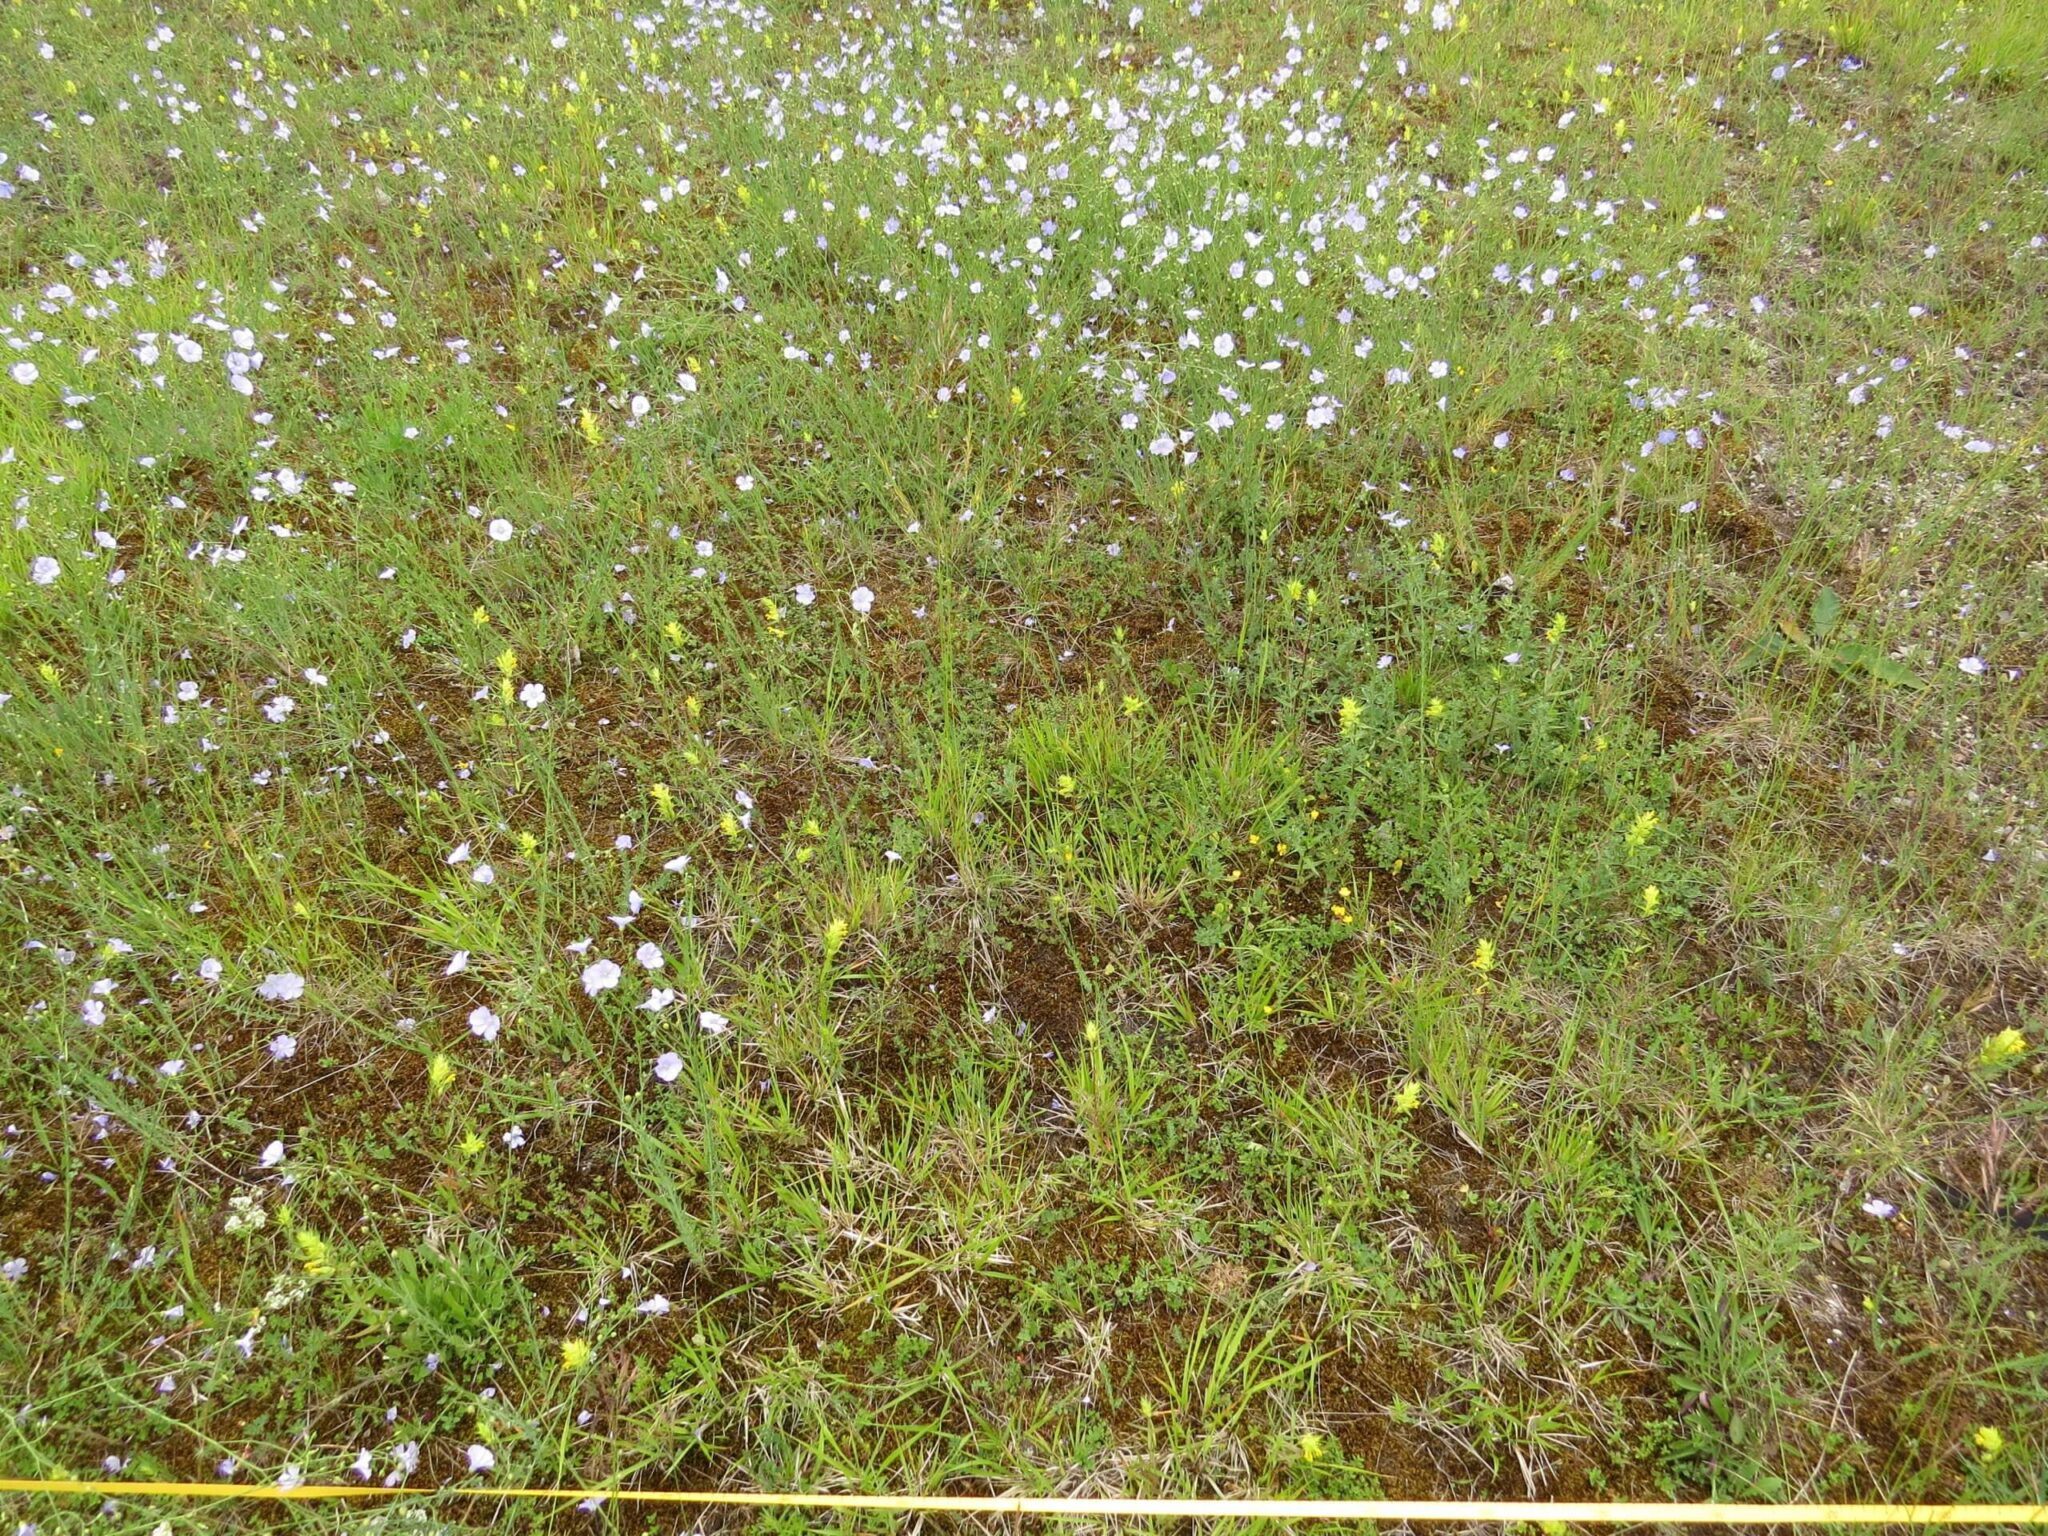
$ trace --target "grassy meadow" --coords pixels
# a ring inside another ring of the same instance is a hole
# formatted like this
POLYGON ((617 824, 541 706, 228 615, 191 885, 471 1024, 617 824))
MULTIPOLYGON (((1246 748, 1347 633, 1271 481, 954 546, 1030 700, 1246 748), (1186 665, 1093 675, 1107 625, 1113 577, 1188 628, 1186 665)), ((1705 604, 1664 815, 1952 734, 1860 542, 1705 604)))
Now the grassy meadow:
POLYGON ((0 19, 0 872, 0 1474, 388 1484, 419 1498, 344 1511, 9 1498, 4 1517, 48 1531, 885 1528, 883 1518, 499 1507, 444 1491, 513 1483, 887 1492, 2048 1501, 2048 33, 2035 0, 1115 0, 554 3, 531 0, 13 0, 0 19))

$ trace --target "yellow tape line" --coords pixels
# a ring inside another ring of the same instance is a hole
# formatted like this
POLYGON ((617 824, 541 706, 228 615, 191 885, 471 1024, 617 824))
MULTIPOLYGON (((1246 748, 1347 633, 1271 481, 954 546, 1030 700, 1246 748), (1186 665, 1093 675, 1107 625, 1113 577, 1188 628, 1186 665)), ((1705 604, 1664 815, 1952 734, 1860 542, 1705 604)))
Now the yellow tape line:
POLYGON ((0 1493, 304 1502, 433 1496, 536 1501, 599 1500, 649 1504, 709 1505, 900 1512, 1211 1519, 1350 1520, 1402 1522, 1557 1522, 1598 1525, 1667 1524, 1708 1526, 1769 1525, 2048 1526, 2048 1504, 1879 1505, 1835 1504, 1636 1503, 1281 1499, 1191 1499, 977 1495, 879 1495, 698 1490, 586 1489, 460 1486, 433 1489, 305 1485, 289 1488, 251 1484, 0 1478, 0 1493))

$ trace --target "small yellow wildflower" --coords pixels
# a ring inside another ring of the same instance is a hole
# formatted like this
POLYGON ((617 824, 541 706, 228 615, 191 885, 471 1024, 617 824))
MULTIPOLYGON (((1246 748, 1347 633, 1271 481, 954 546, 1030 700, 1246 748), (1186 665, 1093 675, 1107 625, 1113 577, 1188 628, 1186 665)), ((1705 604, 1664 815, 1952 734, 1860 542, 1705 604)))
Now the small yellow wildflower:
POLYGON ((508 647, 496 657, 495 663, 500 674, 507 678, 511 677, 516 671, 518 666, 518 658, 516 652, 508 647))
POLYGON ((695 694, 687 695, 684 702, 687 712, 693 720, 700 717, 702 710, 702 705, 700 700, 695 694))
POLYGON ((2004 1451, 2006 1442, 2001 1430, 1993 1426, 1979 1426, 1972 1435, 1972 1443, 1978 1448, 1980 1461, 1987 1464, 1997 1459, 2004 1451))
POLYGON ((1431 697, 1424 711, 1426 718, 1440 718, 1446 711, 1447 706, 1440 697, 1431 697))
POLYGON ((684 634, 678 622, 670 620, 664 624, 662 633, 664 637, 671 645, 680 646, 684 643, 684 634))
POLYGON ((1625 845, 1632 850, 1638 850, 1645 846, 1659 824, 1659 816, 1653 811, 1644 811, 1637 816, 1625 834, 1625 845))
POLYGON ((603 441, 603 434, 589 408, 585 407, 580 411, 578 425, 585 439, 593 445, 601 445, 603 441))
POLYGON ((1548 643, 1555 644, 1561 641, 1565 636, 1568 622, 1565 614, 1560 611, 1553 616, 1545 632, 1545 638, 1548 643))
POLYGON ((457 1147, 464 1157, 474 1157, 485 1151, 486 1143, 483 1137, 472 1128, 464 1134, 457 1147))
POLYGON ((473 609, 471 616, 473 625, 480 627, 489 626, 493 621, 491 615, 485 606, 479 605, 473 609))
POLYGON ((850 926, 844 917, 832 919, 823 932, 823 945, 825 956, 828 961, 835 957, 847 938, 850 926))
POLYGON ((1077 789, 1077 782, 1072 774, 1062 774, 1057 777, 1054 786, 1055 792, 1062 796, 1073 796, 1077 789))
POLYGON ((1984 1039, 1978 1057, 1978 1066, 1995 1071, 2007 1067, 2025 1053, 2029 1044, 2020 1030, 2015 1027, 2008 1027, 1984 1039))
POLYGON ((1472 968, 1484 974, 1490 972, 1494 967, 1496 956, 1495 947, 1490 940, 1483 938, 1477 941, 1470 963, 1472 968))
POLYGON ((721 815, 719 822, 719 828, 724 835, 731 839, 738 839, 741 829, 737 820, 731 812, 726 812, 721 815))
POLYGON ((1340 701, 1338 714, 1340 735, 1347 738, 1354 734, 1360 723, 1362 716, 1362 707, 1355 698, 1347 696, 1340 701))
POLYGON ((1084 1027, 1083 1036, 1086 1043, 1092 1046, 1100 1043, 1101 1033, 1098 1023, 1093 1020, 1089 1020, 1084 1027))
POLYGON ((563 1339, 560 1349, 561 1366, 566 1371, 578 1371, 588 1365, 592 1356, 592 1350, 588 1341, 578 1338, 563 1339))
POLYGON ((675 811, 672 792, 666 783, 657 782, 649 785, 649 793, 655 804, 660 815, 666 819, 673 818, 675 811))
POLYGON ((437 1096, 451 1086, 456 1076, 456 1070, 450 1058, 444 1053, 436 1053, 430 1060, 428 1068, 428 1077, 431 1090, 437 1096))
POLYGON ((1661 891, 1656 885, 1652 884, 1644 887, 1640 894, 1643 915, 1647 917, 1653 915, 1659 908, 1661 901, 1661 891))
POLYGON ((305 1273, 316 1278, 321 1278, 333 1275, 337 1269, 329 1245, 315 1233, 306 1229, 300 1229, 293 1234, 305 1273))
POLYGON ((1396 1091, 1391 1102, 1392 1113, 1398 1117, 1403 1117, 1413 1112, 1420 1104, 1422 1093, 1421 1085, 1415 1079, 1407 1079, 1396 1091))
POLYGON ((1312 1464, 1321 1460, 1326 1454, 1327 1444, 1324 1436, 1318 1433, 1310 1432, 1302 1435, 1298 1444, 1302 1461, 1312 1464))
POLYGON ((1134 716, 1143 710, 1146 705, 1146 701, 1142 696, 1134 694, 1125 694, 1121 700, 1123 713, 1127 716, 1134 716))

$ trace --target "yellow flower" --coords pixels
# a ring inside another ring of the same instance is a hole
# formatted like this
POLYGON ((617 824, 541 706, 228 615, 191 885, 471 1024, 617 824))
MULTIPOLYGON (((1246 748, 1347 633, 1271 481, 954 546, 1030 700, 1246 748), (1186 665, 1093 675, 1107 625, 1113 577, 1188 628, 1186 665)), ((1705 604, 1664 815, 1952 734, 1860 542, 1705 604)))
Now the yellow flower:
POLYGON ((1564 638, 1567 628, 1567 617, 1560 611, 1554 615, 1545 632, 1545 638, 1548 643, 1556 644, 1564 638))
POLYGON ((473 625, 480 627, 489 626, 492 622, 492 617, 484 606, 480 605, 473 609, 471 617, 473 625))
POLYGON ((428 1077, 431 1090, 437 1096, 451 1086, 456 1076, 456 1070, 450 1058, 444 1053, 436 1053, 430 1060, 428 1068, 428 1077))
POLYGON ((1427 718, 1440 718, 1445 712, 1447 707, 1444 701, 1438 697, 1432 697, 1428 702, 1424 712, 1427 718))
POLYGON ((1644 887, 1640 894, 1643 915, 1647 917, 1654 914, 1659 908, 1661 901, 1661 892, 1656 885, 1652 884, 1644 887))
POLYGON ((1055 792, 1063 796, 1071 796, 1076 792, 1077 782, 1072 774, 1060 774, 1056 780, 1054 786, 1055 792))
POLYGON ((649 785, 649 792, 656 805, 659 812, 664 818, 673 818, 675 813, 672 792, 666 783, 657 782, 649 785))
POLYGON ((588 1365, 592 1356, 591 1346, 586 1340, 575 1338, 563 1340, 560 1349, 561 1366, 566 1371, 577 1371, 588 1365))
POLYGON ((1412 1113, 1420 1104, 1422 1093, 1421 1085, 1413 1078, 1404 1082, 1394 1095, 1391 1104, 1392 1112, 1398 1117, 1412 1113))
POLYGON ((501 675, 508 679, 514 674, 518 666, 518 658, 516 652, 508 647, 496 657, 495 662, 497 668, 501 675))
POLYGON ((2005 1448, 2005 1438, 1998 1428, 1989 1425, 1979 1427, 1973 1432, 1972 1443, 1978 1448, 1980 1460, 1987 1464, 1997 1459, 2005 1448))
POLYGON ((823 946, 825 955, 828 961, 834 957, 843 945, 848 935, 849 925, 845 918, 835 918, 826 927, 823 934, 823 946))
POLYGON ((1123 712, 1126 716, 1133 716, 1145 709, 1146 701, 1142 696, 1134 694, 1125 694, 1121 700, 1123 712))
POLYGON ((1349 738, 1356 730, 1362 717, 1362 707, 1355 698, 1347 696, 1341 699, 1338 715, 1341 736, 1349 738))
POLYGON ((1024 395, 1020 388, 1013 386, 1010 391, 1010 400, 1013 410, 1021 411, 1024 404, 1024 395))
POLYGON ((469 1157, 477 1156, 485 1150, 486 1144, 482 1136, 473 1129, 465 1133, 458 1145, 462 1155, 469 1157))
POLYGON ((739 823, 731 812, 725 812, 720 816, 719 827, 722 833, 729 838, 735 839, 739 837, 741 830, 739 823))
POLYGON ((684 642, 684 635, 679 623, 671 619, 664 624, 662 633, 665 639, 672 645, 681 646, 684 642))
POLYGON ((1993 1070, 2000 1070, 2017 1060, 2028 1049, 2028 1042, 2017 1027, 2008 1027, 1985 1039, 1979 1051, 1978 1066, 1993 1070))
POLYGON ((1084 1027, 1083 1035, 1086 1043, 1092 1046, 1100 1043, 1101 1033, 1098 1023, 1091 1019, 1084 1027))
POLYGON ((584 437, 593 445, 601 445, 603 441, 603 434, 589 408, 585 407, 580 411, 578 425, 584 437))
POLYGON ((306 1229, 300 1229, 293 1234, 305 1273, 316 1278, 331 1276, 335 1273, 336 1267, 330 1247, 315 1233, 306 1229))
POLYGON ((1659 816, 1653 811, 1644 811, 1636 817, 1625 834, 1625 845, 1632 850, 1642 849, 1659 824, 1659 816))
POLYGON ((1318 1433, 1311 1432, 1301 1435, 1299 1443, 1300 1454, 1303 1461, 1312 1464, 1322 1459, 1327 1452, 1327 1444, 1324 1436, 1318 1433))
POLYGON ((1495 947, 1490 940, 1483 938, 1477 941, 1470 963, 1473 968, 1483 974, 1492 971, 1496 957, 1495 947))

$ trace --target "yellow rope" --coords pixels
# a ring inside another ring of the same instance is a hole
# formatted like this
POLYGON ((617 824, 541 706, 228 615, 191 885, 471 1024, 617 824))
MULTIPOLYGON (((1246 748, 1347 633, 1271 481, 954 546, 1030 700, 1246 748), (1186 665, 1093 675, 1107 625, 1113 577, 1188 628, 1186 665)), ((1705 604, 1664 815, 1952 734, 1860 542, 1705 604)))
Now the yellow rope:
POLYGON ((584 1489, 475 1486, 433 1489, 335 1486, 12 1478, 0 1478, 0 1493, 303 1502, 449 1495, 466 1498, 556 1501, 593 1499, 634 1503, 1025 1515, 1438 1522, 1553 1522, 1600 1525, 1661 1523, 1704 1526, 1769 1525, 2048 1526, 2048 1505, 1927 1505, 1647 1503, 1276 1499, 1199 1499, 982 1495, 880 1495, 698 1490, 584 1489))

